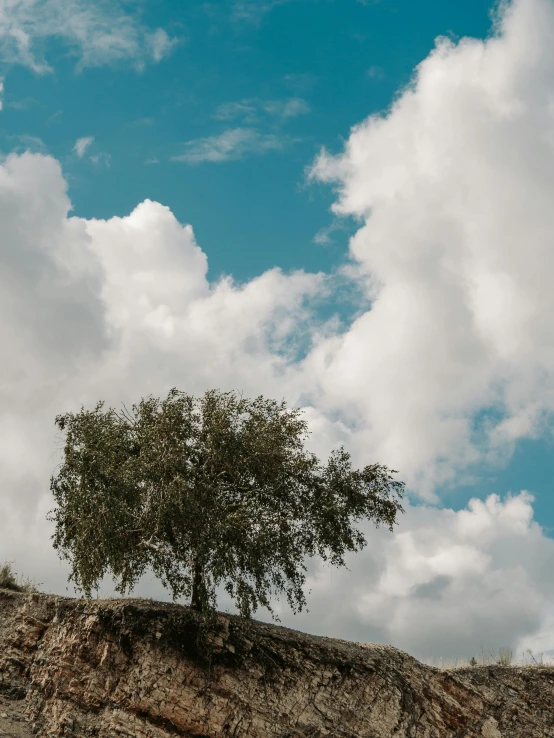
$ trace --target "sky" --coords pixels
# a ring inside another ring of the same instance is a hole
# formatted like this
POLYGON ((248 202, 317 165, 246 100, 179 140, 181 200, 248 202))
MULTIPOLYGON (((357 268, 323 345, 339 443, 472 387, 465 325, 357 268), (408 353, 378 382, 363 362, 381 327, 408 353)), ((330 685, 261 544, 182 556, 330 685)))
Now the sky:
MULTIPOLYGON (((368 547, 347 557, 347 569, 330 569, 317 560, 308 561, 308 611, 295 616, 283 601, 275 605, 283 625, 321 635, 393 645, 423 660, 465 658, 506 647, 522 662, 527 651, 554 658, 554 503, 552 494, 554 383, 554 44, 554 0, 446 3, 435 0, 231 0, 172 3, 167 0, 0 0, 0 339, 4 348, 0 371, 0 557, 44 590, 74 597, 68 567, 52 548, 50 479, 64 459, 55 415, 96 406, 127 408, 150 394, 163 399, 172 386, 198 396, 210 387, 281 399, 303 410, 310 429, 309 448, 323 458, 343 443, 356 467, 385 463, 406 485, 404 512, 393 532, 364 523, 368 547)), ((132 594, 170 601, 170 594, 147 572, 132 594)), ((114 596, 114 582, 107 576, 98 596, 114 596)), ((218 607, 234 611, 224 594, 218 607)))

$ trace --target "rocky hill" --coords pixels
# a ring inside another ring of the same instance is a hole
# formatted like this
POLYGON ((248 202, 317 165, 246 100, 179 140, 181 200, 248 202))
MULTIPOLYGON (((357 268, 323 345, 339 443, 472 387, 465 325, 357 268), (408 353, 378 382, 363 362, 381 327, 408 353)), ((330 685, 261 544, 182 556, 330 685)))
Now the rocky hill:
POLYGON ((365 645, 308 635, 285 628, 253 621, 249 624, 234 616, 220 615, 214 627, 203 629, 196 615, 186 607, 147 600, 84 600, 0 590, 0 736, 52 738, 56 736, 154 738, 185 737, 289 738, 334 736, 344 738, 541 738, 554 735, 554 670, 496 666, 447 671, 426 666, 396 648, 375 644, 365 645))

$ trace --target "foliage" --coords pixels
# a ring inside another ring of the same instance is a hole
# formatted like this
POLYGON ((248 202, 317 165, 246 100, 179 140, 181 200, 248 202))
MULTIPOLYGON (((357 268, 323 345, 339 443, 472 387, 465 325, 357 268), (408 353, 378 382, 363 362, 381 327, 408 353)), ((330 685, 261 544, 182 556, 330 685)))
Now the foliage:
POLYGON ((191 606, 202 612, 215 605, 215 590, 221 582, 247 618, 261 605, 272 611, 269 597, 284 592, 294 612, 304 607, 305 557, 318 555, 333 565, 344 566, 344 553, 361 549, 367 542, 353 524, 365 518, 392 526, 402 508, 393 495, 402 496, 403 482, 394 481, 387 468, 376 464, 354 471, 345 448, 333 451, 326 466, 302 447, 308 431, 299 409, 288 410, 285 404, 260 397, 250 401, 232 392, 208 391, 199 399, 173 388, 164 402, 150 397, 133 406, 133 412, 102 411, 103 401, 92 410, 56 416, 56 426, 67 431, 64 462, 57 477, 51 477, 51 488, 58 507, 48 515, 57 524, 52 545, 73 566, 69 579, 88 597, 109 570, 118 581, 116 589, 122 594, 131 589, 149 566, 173 595, 191 597, 191 606))

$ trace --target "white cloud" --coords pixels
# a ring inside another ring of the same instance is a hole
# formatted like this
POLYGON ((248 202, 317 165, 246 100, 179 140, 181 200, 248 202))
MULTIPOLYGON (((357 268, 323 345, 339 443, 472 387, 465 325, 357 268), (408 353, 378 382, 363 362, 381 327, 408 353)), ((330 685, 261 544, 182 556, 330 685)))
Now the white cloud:
POLYGON ((90 136, 86 137, 78 138, 73 148, 73 150, 79 158, 82 158, 85 152, 90 146, 94 141, 94 137, 90 136))
POLYGON ((165 30, 159 28, 147 36, 147 44, 153 58, 157 63, 165 57, 169 55, 173 47, 179 43, 179 39, 169 37, 165 30))
POLYGON ((518 438, 542 433, 554 407, 554 299, 549 276, 554 268, 552 199, 554 195, 554 57, 550 40, 554 31, 554 4, 548 0, 516 0, 498 20, 496 36, 485 41, 462 39, 458 45, 444 38, 419 66, 411 85, 400 95, 386 116, 372 116, 353 128, 342 153, 334 157, 323 151, 311 173, 318 180, 337 183, 336 215, 357 217, 362 223, 349 246, 360 273, 368 274, 368 290, 374 298, 373 309, 360 318, 342 339, 332 338, 313 351, 305 370, 318 378, 321 403, 358 418, 359 442, 405 470, 410 482, 431 501, 435 486, 450 479, 474 462, 507 456, 518 438), (476 416, 491 411, 502 417, 475 430, 476 416))
POLYGON ((272 150, 280 150, 290 141, 287 137, 271 133, 263 133, 254 128, 239 127, 229 129, 220 134, 192 140, 184 144, 184 153, 172 157, 172 160, 193 164, 204 162, 219 162, 239 159, 249 154, 262 154, 272 150))
POLYGON ((3 0, 0 10, 0 59, 7 63, 24 65, 41 74, 51 70, 44 53, 48 39, 56 38, 68 46, 73 54, 78 57, 78 69, 126 61, 141 69, 147 60, 159 61, 169 53, 177 41, 169 38, 163 29, 152 30, 142 25, 136 16, 128 13, 121 3, 102 0, 3 0))
POLYGON ((479 657, 482 643, 487 653, 504 647, 513 649, 514 661, 524 662, 524 653, 529 647, 535 654, 543 652, 546 660, 554 656, 554 586, 550 572, 554 563, 554 543, 533 520, 532 496, 524 491, 503 501, 493 494, 484 501, 472 499, 466 509, 458 511, 421 506, 407 508, 394 537, 385 529, 365 528, 368 545, 364 552, 348 556, 346 573, 319 565, 311 567, 309 613, 292 616, 285 607, 280 610, 283 624, 302 630, 354 640, 389 643, 421 659, 429 660, 479 657))
POLYGON ((236 285, 230 277, 213 284, 206 281, 207 257, 196 244, 191 226, 181 226, 166 206, 146 200, 127 217, 96 221, 67 216, 71 208, 59 164, 51 157, 26 153, 20 156, 10 155, 0 166, 0 220, 3 234, 0 276, 0 315, 10 317, 0 322, 0 340, 12 348, 0 367, 0 541, 0 560, 12 559, 49 588, 63 590, 66 572, 51 550, 45 512, 53 506, 48 482, 60 460, 53 421, 56 414, 103 398, 113 407, 179 385, 198 395, 208 387, 233 388, 279 397, 281 381, 297 343, 304 340, 311 324, 307 301, 322 290, 323 277, 297 272, 287 276, 275 268, 244 285, 236 285), (27 551, 20 545, 24 537, 29 543, 27 551))
MULTIPOLYGON (((343 441, 357 465, 378 462, 399 470, 414 492, 430 501, 437 482, 461 479, 475 461, 508 457, 516 438, 550 432, 545 420, 553 408, 553 296, 551 291, 554 176, 553 66, 554 5, 546 0, 519 0, 507 11, 496 37, 487 41, 440 42, 386 116, 371 118, 353 129, 341 156, 321 155, 313 175, 337 184, 336 214, 358 216, 361 225, 350 243, 354 262, 346 273, 363 286, 372 303, 342 334, 333 321, 322 325, 310 313, 335 280, 300 272, 285 275, 275 268, 240 286, 229 279, 207 282, 207 258, 195 242, 192 227, 179 224, 168 208, 147 200, 126 217, 91 221, 69 216, 67 185, 54 158, 38 155, 9 156, 0 166, 0 217, 3 247, 0 254, 0 342, 11 347, 0 368, 0 559, 15 559, 18 567, 53 591, 62 591, 67 571, 51 550, 45 513, 53 505, 47 484, 61 458, 56 454, 54 417, 104 399, 107 406, 129 405, 150 394, 163 398, 173 385, 197 395, 210 387, 243 390, 246 396, 285 397, 290 404, 305 407, 312 432, 310 447, 321 456, 343 441), (479 437, 471 433, 475 416, 492 407, 497 410, 479 437), (308 345, 307 358, 298 361, 298 348, 308 345)), ((420 656, 471 656, 484 646, 554 650, 553 543, 532 520, 532 498, 524 492, 502 501, 493 495, 460 511, 408 505, 394 534, 368 526, 368 549, 349 559, 350 572, 311 566, 310 613, 285 623, 360 640, 384 640, 420 656)), ((137 593, 163 597, 161 586, 145 577, 137 593)))
MULTIPOLYGON (((207 282, 207 257, 196 244, 192 227, 179 224, 168 208, 146 199, 129 216, 100 220, 71 217, 65 182, 57 161, 45 155, 9 156, 0 167, 0 217, 4 236, 0 277, 0 340, 13 348, 0 366, 0 531, 0 560, 15 560, 17 570, 39 581, 46 590, 63 593, 68 567, 57 560, 49 539, 52 531, 44 516, 53 505, 48 483, 62 459, 62 447, 53 422, 57 413, 92 407, 100 398, 116 409, 152 394, 162 398, 173 385, 198 395, 209 387, 243 390, 246 396, 286 397, 290 404, 300 405, 322 373, 308 376, 296 360, 296 348, 305 341, 323 341, 331 328, 319 325, 310 311, 318 299, 326 299, 330 285, 324 276, 296 272, 286 276, 275 268, 241 286, 228 277, 216 283, 207 282)), ((421 657, 474 656, 482 640, 488 648, 554 648, 554 594, 551 581, 554 544, 532 520, 532 496, 523 493, 503 501, 492 495, 485 502, 473 501, 461 512, 408 505, 394 533, 367 525, 368 548, 347 560, 350 571, 323 568, 311 562, 309 612, 294 618, 281 607, 282 623, 306 630, 360 640, 389 642, 421 657)), ((305 408, 312 433, 311 448, 322 455, 342 441, 351 448, 358 433, 320 405, 305 408)), ((147 574, 135 594, 168 599, 160 584, 147 574)), ((100 594, 115 594, 109 580, 105 579, 100 594)), ((380 460, 368 447, 365 462, 380 460)))

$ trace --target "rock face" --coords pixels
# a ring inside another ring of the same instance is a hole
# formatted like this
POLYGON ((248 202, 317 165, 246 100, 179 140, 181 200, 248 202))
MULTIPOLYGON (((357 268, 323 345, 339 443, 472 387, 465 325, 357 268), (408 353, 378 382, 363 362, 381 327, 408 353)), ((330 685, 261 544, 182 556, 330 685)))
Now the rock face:
POLYGON ((554 735, 554 669, 526 669, 514 667, 476 667, 448 672, 427 666, 395 648, 376 644, 364 645, 308 635, 255 621, 248 625, 238 617, 220 614, 217 625, 206 633, 193 613, 183 606, 136 599, 90 601, 0 590, 0 697, 17 699, 28 733, 7 729, 0 717, 0 735, 37 735, 43 738, 78 736, 149 738, 228 736, 236 738, 320 738, 327 736, 346 738, 541 738, 554 735))

